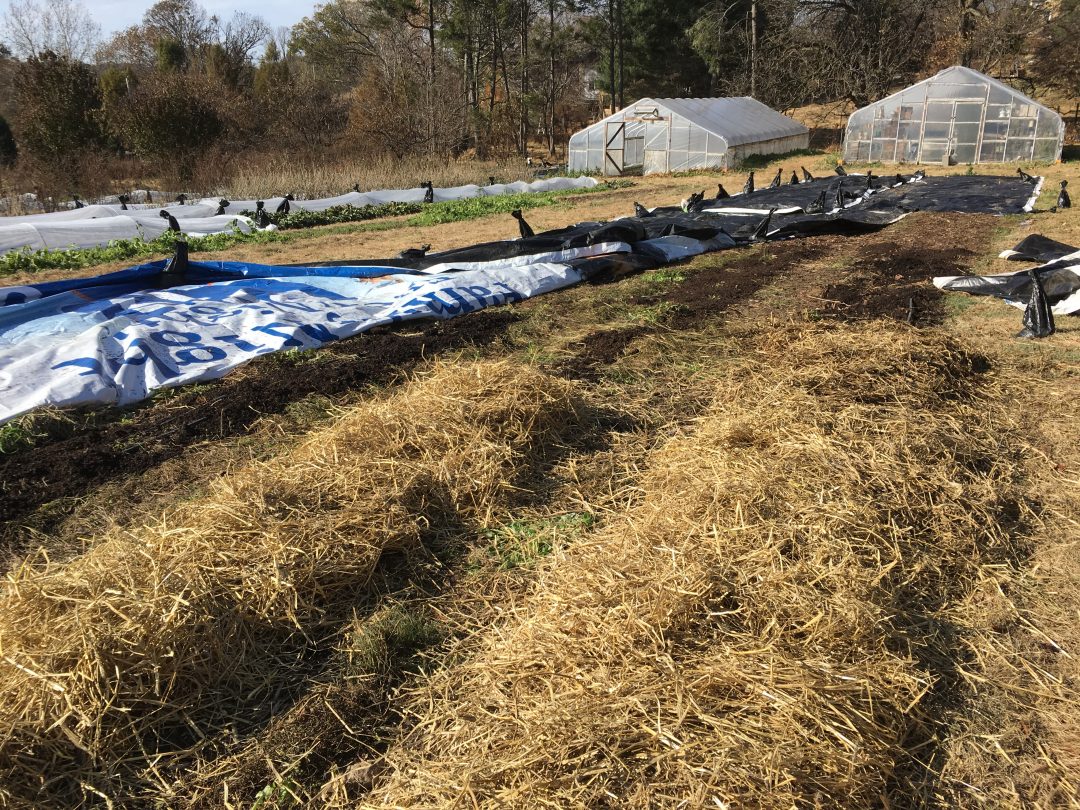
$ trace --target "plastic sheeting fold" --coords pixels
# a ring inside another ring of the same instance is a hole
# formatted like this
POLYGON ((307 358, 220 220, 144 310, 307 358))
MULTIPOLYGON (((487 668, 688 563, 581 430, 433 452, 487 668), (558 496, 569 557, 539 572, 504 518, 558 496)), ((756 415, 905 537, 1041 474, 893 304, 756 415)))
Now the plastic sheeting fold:
POLYGON ((1034 235, 1025 239, 1010 251, 1006 251, 1010 256, 1023 255, 1035 259, 1050 259, 1038 267, 1005 274, 978 276, 946 276, 933 278, 934 285, 946 291, 998 297, 1013 306, 1023 309, 1028 307, 1035 286, 1033 276, 1039 280, 1054 315, 1080 314, 1080 250, 1038 235, 1034 235))

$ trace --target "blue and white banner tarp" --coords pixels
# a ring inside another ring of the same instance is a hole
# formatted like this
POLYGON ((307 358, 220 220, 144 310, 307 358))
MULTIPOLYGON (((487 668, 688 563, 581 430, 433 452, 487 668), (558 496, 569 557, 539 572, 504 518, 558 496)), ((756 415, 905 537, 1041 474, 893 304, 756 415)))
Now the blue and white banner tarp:
MULTIPOLYGON (((43 405, 130 404, 145 398, 152 390, 217 378, 256 356, 291 348, 311 348, 379 326, 417 318, 447 318, 496 305, 514 302, 579 282, 581 274, 565 263, 535 262, 524 267, 490 267, 449 274, 388 276, 372 282, 335 274, 333 269, 318 268, 319 275, 259 278, 259 273, 283 269, 251 266, 251 277, 156 290, 130 289, 130 278, 76 289, 54 290, 31 301, 26 288, 15 296, 0 288, 0 300, 22 300, 0 307, 0 423, 43 405)), ((189 266, 197 272, 202 264, 193 261, 189 266)))

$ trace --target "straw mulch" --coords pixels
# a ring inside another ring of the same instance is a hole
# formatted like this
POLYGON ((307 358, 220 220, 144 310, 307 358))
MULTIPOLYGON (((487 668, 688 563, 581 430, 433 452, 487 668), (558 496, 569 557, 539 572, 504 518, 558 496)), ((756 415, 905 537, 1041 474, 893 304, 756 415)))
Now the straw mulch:
POLYGON ((735 808, 888 807, 950 804, 967 789, 942 776, 948 718, 967 695, 960 672, 978 665, 968 644, 986 617, 969 596, 1024 556, 1024 506, 1008 409, 981 363, 944 336, 898 327, 817 327, 772 335, 716 388, 714 402, 695 426, 654 453, 637 504, 539 571, 529 598, 509 606, 506 621, 465 639, 450 657, 455 663, 426 677, 408 697, 409 727, 387 753, 379 782, 352 795, 344 778, 328 782, 324 795, 342 807, 650 807, 735 808))
POLYGON ((197 756, 200 744, 225 729, 239 730, 301 686, 308 654, 342 629, 382 556, 490 522, 492 510, 506 509, 518 480, 560 447, 564 434, 587 417, 570 384, 504 362, 441 367, 390 396, 345 412, 336 423, 279 457, 239 469, 215 482, 203 499, 180 506, 154 526, 100 538, 85 555, 62 565, 37 556, 10 571, 0 596, 0 802, 8 806, 67 806, 113 800, 123 807, 141 795, 170 796, 170 771, 197 756))

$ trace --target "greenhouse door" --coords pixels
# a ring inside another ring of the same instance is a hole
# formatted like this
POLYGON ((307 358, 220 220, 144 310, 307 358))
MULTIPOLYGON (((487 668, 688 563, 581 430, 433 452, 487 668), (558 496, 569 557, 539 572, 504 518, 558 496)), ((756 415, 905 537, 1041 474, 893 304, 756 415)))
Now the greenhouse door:
POLYGON ((952 155, 959 164, 975 163, 979 152, 981 124, 986 103, 985 99, 943 100, 932 99, 927 102, 923 128, 921 152, 919 158, 922 163, 938 163, 947 155, 952 155))
POLYGON ((625 147, 625 122, 607 122, 605 126, 605 142, 603 175, 621 175, 624 167, 625 147))

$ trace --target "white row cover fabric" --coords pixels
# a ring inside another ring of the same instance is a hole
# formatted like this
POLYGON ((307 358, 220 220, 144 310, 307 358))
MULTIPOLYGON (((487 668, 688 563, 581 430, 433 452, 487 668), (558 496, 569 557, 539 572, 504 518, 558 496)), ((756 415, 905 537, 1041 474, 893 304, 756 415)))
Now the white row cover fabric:
MULTIPOLYGON (((290 348, 311 348, 382 325, 418 318, 446 318, 539 295, 581 281, 580 272, 565 264, 537 261, 522 267, 503 267, 492 261, 486 269, 427 276, 393 276, 374 282, 348 278, 316 277, 251 279, 138 292, 40 318, 4 330, 0 320, 0 423, 43 405, 128 404, 143 400, 151 390, 218 378, 256 356, 290 348)), ((40 306, 37 301, 0 309, 40 306)))
MULTIPOLYGON (((0 226, 0 255, 10 251, 26 249, 37 250, 49 250, 103 246, 115 240, 138 238, 150 241, 168 230, 168 223, 156 211, 152 213, 126 212, 98 219, 76 219, 0 226)), ((201 205, 198 212, 204 215, 176 217, 182 231, 190 237, 221 233, 235 228, 248 233, 254 225, 247 217, 235 215, 209 216, 201 205)))
MULTIPOLYGON (((157 206, 129 205, 129 210, 123 210, 117 205, 89 205, 83 208, 46 213, 0 218, 0 255, 13 250, 65 249, 103 246, 114 240, 135 238, 154 239, 167 229, 167 222, 159 216, 157 206)), ((207 198, 193 205, 170 205, 165 208, 180 224, 185 233, 195 236, 226 232, 236 226, 246 232, 252 227, 251 221, 239 212, 255 210, 256 200, 231 201, 226 214, 217 217, 218 199, 207 198)), ((484 186, 471 185, 434 189, 435 202, 518 193, 535 193, 592 188, 599 184, 592 177, 558 178, 484 186)), ((324 199, 291 201, 293 210, 320 211, 347 204, 360 207, 396 202, 419 203, 424 201, 426 189, 422 188, 351 193, 324 199)), ((273 212, 284 198, 277 197, 264 200, 267 209, 273 212)))

